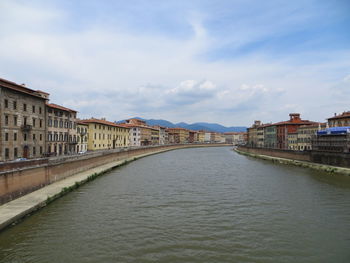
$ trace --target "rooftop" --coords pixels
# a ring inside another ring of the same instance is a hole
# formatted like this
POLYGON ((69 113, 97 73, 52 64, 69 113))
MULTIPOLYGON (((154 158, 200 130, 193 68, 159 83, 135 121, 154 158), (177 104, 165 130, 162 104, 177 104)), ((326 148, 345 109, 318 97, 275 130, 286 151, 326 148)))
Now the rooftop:
POLYGON ((71 112, 76 112, 74 113, 78 112, 72 109, 67 108, 53 103, 46 103, 47 106, 53 108, 61 110, 71 112))
POLYGON ((328 120, 337 119, 346 118, 350 118, 350 111, 346 111, 348 112, 343 112, 342 114, 336 115, 335 113, 335 116, 328 118, 328 120))
POLYGON ((40 94, 40 92, 49 95, 48 93, 27 88, 24 84, 21 85, 11 81, 1 78, 0 79, 0 86, 10 89, 15 91, 24 93, 28 95, 34 96, 41 99, 45 99, 47 98, 43 98, 40 94))

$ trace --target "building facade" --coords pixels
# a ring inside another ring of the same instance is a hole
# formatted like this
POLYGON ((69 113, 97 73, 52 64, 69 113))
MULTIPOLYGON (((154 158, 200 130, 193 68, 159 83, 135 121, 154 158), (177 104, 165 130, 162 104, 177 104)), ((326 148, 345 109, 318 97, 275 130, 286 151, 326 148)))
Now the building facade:
POLYGON ((172 143, 187 143, 189 142, 189 138, 190 134, 189 130, 182 128, 169 128, 167 129, 169 136, 169 142, 172 143))
POLYGON ((297 132, 298 128, 299 127, 303 125, 313 125, 318 123, 307 120, 302 120, 299 113, 291 113, 290 115, 289 113, 290 119, 291 120, 275 123, 276 128, 277 148, 280 149, 288 149, 288 134, 297 132))
POLYGON ((82 121, 77 121, 77 149, 76 149, 78 153, 83 153, 87 151, 88 149, 88 124, 81 122, 82 121))
POLYGON ((7 161, 19 158, 37 158, 42 157, 45 151, 46 144, 45 139, 46 128, 45 115, 46 117, 45 109, 46 97, 42 95, 43 92, 33 90, 26 87, 4 79, 0 79, 0 161, 7 161))
POLYGON ((277 130, 275 125, 269 124, 271 125, 266 125, 264 131, 264 147, 267 148, 276 148, 277 146, 277 130))
POLYGON ((89 151, 121 148, 122 147, 129 147, 129 132, 130 128, 120 125, 118 125, 113 122, 108 121, 103 118, 99 119, 92 118, 85 120, 81 120, 81 122, 88 125, 88 149, 89 151))
POLYGON ((319 131, 326 128, 326 123, 318 123, 320 124, 308 125, 304 125, 299 127, 298 130, 298 143, 297 150, 302 151, 308 150, 312 150, 312 137, 316 135, 318 131, 319 131))
POLYGON ((339 127, 350 126, 350 111, 346 111, 348 112, 342 112, 344 113, 337 115, 338 114, 334 114, 334 116, 330 118, 328 118, 328 121, 329 127, 339 127))
POLYGON ((47 151, 48 155, 52 156, 56 156, 69 154, 73 154, 77 153, 77 128, 76 124, 77 118, 77 111, 56 104, 50 103, 46 103, 47 127, 47 151))
POLYGON ((340 127, 334 127, 328 128, 324 130, 318 131, 316 135, 312 137, 312 147, 313 151, 327 152, 340 153, 350 153, 350 126, 342 126, 340 127))

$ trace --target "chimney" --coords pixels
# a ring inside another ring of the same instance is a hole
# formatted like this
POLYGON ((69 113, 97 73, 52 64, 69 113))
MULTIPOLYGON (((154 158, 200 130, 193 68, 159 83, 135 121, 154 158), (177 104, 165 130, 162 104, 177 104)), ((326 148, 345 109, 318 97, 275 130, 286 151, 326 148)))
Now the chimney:
POLYGON ((335 114, 334 112, 334 116, 337 116, 336 112, 335 114))

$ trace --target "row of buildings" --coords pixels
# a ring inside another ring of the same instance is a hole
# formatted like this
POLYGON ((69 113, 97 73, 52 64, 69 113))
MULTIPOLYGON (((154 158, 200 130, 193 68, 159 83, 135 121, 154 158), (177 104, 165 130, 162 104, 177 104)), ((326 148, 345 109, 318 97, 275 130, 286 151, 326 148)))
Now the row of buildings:
POLYGON ((137 119, 130 119, 121 124, 101 119, 93 118, 82 120, 78 118, 77 111, 50 102, 48 93, 38 90, 30 89, 23 84, 19 84, 0 78, 0 161, 6 161, 21 158, 38 158, 46 156, 55 156, 72 154, 89 151, 112 149, 120 147, 158 145, 181 143, 211 143, 243 143, 246 138, 243 133, 228 133, 224 134, 205 131, 195 131, 182 128, 170 128, 158 126, 149 126, 144 121, 137 119))
POLYGON ((300 151, 311 150, 318 151, 341 152, 350 152, 350 111, 339 114, 335 114, 324 123, 300 119, 300 113, 293 113, 289 114, 290 119, 282 122, 264 124, 259 121, 255 121, 253 125, 248 130, 248 135, 247 145, 251 147, 266 148, 300 151))

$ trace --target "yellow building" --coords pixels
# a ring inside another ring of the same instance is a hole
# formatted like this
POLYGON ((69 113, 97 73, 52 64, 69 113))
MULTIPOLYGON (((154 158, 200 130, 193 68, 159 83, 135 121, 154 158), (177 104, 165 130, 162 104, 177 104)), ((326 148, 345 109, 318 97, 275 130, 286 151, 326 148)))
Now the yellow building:
POLYGON ((312 145, 311 140, 312 142, 312 137, 315 136, 318 130, 325 129, 326 127, 326 123, 318 123, 320 124, 310 125, 303 125, 298 128, 298 150, 304 151, 305 150, 312 150, 312 145))
POLYGON ((298 133, 296 132, 290 132, 292 133, 288 133, 287 140, 288 138, 288 149, 291 150, 298 150, 298 133))
POLYGON ((97 119, 91 118, 93 119, 83 120, 81 122, 88 125, 88 150, 114 149, 118 147, 129 147, 129 128, 107 121, 104 119, 97 119))
POLYGON ((203 131, 198 131, 198 142, 204 143, 205 139, 204 141, 205 136, 205 132, 203 131))
POLYGON ((188 143, 189 141, 190 131, 186 129, 182 128, 169 128, 167 129, 169 136, 169 142, 172 143, 188 143))

